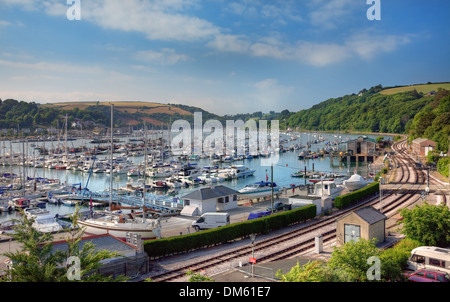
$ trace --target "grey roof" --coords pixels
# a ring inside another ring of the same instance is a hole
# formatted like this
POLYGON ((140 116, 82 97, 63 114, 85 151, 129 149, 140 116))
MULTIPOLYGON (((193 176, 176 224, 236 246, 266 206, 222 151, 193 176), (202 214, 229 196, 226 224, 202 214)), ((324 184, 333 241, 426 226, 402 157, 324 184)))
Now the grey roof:
POLYGON ((238 192, 232 189, 222 185, 218 186, 216 186, 208 188, 202 188, 181 197, 183 199, 208 200, 207 199, 217 198, 231 195, 238 194, 238 192))
MULTIPOLYGON (((95 236, 84 238, 78 243, 81 250, 86 242, 93 242, 96 251, 108 250, 113 252, 124 253, 132 251, 137 249, 116 238, 109 235, 98 235, 100 236, 95 236)), ((65 251, 68 249, 68 245, 65 240, 54 243, 53 247, 53 251, 65 251)))
POLYGON ((358 140, 362 139, 363 141, 367 141, 371 142, 376 143, 376 140, 375 139, 361 136, 357 137, 359 138, 352 139, 348 141, 347 142, 347 143, 352 142, 358 141, 358 140))
POLYGON ((431 143, 435 144, 435 142, 429 139, 425 138, 418 138, 412 141, 413 144, 421 144, 425 142, 433 142, 431 143))
POLYGON ((373 224, 381 220, 384 220, 388 218, 373 207, 367 207, 354 211, 354 213, 369 224, 373 224))

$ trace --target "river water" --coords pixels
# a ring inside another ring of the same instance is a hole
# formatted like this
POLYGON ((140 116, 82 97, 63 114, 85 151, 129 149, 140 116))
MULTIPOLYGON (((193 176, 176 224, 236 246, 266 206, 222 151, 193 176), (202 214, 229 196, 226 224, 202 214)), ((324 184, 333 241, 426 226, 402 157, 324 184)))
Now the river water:
MULTIPOLYGON (((298 185, 307 182, 302 178, 295 178, 290 175, 296 172, 302 170, 324 172, 334 172, 351 176, 355 172, 366 177, 369 172, 377 172, 382 168, 375 165, 368 165, 364 163, 352 163, 348 167, 346 163, 339 163, 337 157, 331 162, 329 157, 322 157, 314 159, 298 160, 299 150, 280 152, 279 159, 273 166, 273 181, 280 187, 289 187, 293 184, 298 185)), ((73 184, 81 183, 81 187, 86 187, 91 191, 99 191, 110 190, 110 173, 92 173, 88 181, 89 173, 78 171, 26 167, 25 172, 28 177, 44 177, 52 179, 59 179, 62 183, 73 184)), ((251 169, 256 169, 254 176, 226 181, 219 184, 238 190, 249 184, 261 181, 271 180, 271 166, 262 166, 260 157, 233 162, 233 164, 241 164, 251 169)), ((325 141, 311 145, 310 151, 318 151, 329 146, 327 142, 335 142, 340 135, 324 133, 325 141)), ((33 148, 22 143, 15 142, 11 144, 14 152, 20 152, 24 151, 30 156, 39 156, 38 151, 33 148)), ((74 208, 63 205, 46 204, 46 208, 53 214, 58 214, 62 215, 73 212, 74 208)), ((182 196, 203 186, 202 185, 181 189, 169 197, 166 192, 156 192, 164 199, 182 196)), ((113 188, 125 187, 128 182, 133 181, 125 174, 113 176, 113 188)), ((90 143, 87 139, 68 140, 68 147, 77 147, 83 145, 90 147, 98 147, 97 143, 90 143)), ((314 140, 313 133, 304 133, 297 139, 283 145, 298 144, 305 145, 307 141, 314 140)), ((211 159, 200 159, 191 162, 201 167, 211 165, 211 159)), ((0 222, 16 217, 18 213, 1 213, 0 222)), ((2 154, 10 152, 10 142, 0 142, 2 149, 2 154)), ((131 163, 142 164, 144 156, 129 157, 131 163)), ((341 134, 341 139, 345 141, 359 137, 359 135, 341 134)), ((0 173, 9 173, 12 169, 8 166, 0 166, 0 173)), ((22 173, 24 167, 14 166, 12 172, 18 174, 22 173)), ((45 147, 50 148, 59 142, 46 142, 45 147)), ((345 144, 334 146, 345 152, 345 144)), ((35 142, 36 147, 44 146, 44 142, 35 142)), ((127 143, 129 138, 120 138, 121 143, 127 143)), ((109 158, 109 155, 99 155, 98 158, 109 158)), ((366 135, 374 139, 379 135, 366 135)), ((288 136, 280 135, 280 141, 288 136)), ((231 163, 223 163, 222 166, 229 166, 231 163)), ((59 145, 63 146, 65 141, 60 141, 59 145)), ((386 135, 384 139, 391 139, 386 135)))

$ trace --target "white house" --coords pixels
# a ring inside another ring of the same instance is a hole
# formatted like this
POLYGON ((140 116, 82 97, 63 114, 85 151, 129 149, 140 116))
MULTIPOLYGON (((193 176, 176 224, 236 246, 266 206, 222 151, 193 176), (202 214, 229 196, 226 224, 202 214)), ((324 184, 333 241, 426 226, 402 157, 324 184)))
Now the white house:
POLYGON ((208 212, 215 212, 226 211, 237 207, 238 205, 237 201, 239 192, 225 186, 221 185, 211 187, 199 189, 181 197, 184 202, 184 207, 182 211, 181 210, 181 215, 192 216, 198 216, 208 212))

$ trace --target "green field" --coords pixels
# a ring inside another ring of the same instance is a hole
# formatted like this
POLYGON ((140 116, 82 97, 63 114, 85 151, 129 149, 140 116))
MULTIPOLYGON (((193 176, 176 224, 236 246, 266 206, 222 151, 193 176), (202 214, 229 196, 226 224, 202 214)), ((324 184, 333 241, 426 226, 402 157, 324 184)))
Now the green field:
POLYGON ((404 86, 392 88, 390 88, 380 91, 380 94, 389 95, 390 95, 402 92, 413 91, 415 88, 419 93, 423 93, 425 94, 432 91, 436 91, 440 88, 447 89, 445 90, 450 90, 450 82, 446 82, 448 83, 427 84, 418 85, 404 86))

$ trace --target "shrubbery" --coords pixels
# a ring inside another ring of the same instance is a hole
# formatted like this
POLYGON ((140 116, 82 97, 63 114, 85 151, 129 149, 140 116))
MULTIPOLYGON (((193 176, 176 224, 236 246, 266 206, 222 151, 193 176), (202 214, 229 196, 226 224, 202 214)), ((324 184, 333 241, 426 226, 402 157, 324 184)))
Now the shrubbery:
POLYGON ((304 207, 275 214, 260 218, 238 223, 231 224, 226 226, 185 235, 153 240, 144 241, 144 248, 146 253, 152 258, 187 252, 199 249, 203 247, 213 246, 249 236, 251 234, 266 234, 271 231, 283 228, 292 224, 308 220, 315 217, 316 213, 316 205, 309 205, 304 207))
POLYGON ((345 195, 337 196, 335 199, 335 207, 339 209, 341 209, 354 204, 364 198, 373 194, 377 193, 379 190, 379 184, 378 182, 374 182, 363 188, 353 192, 345 195))

